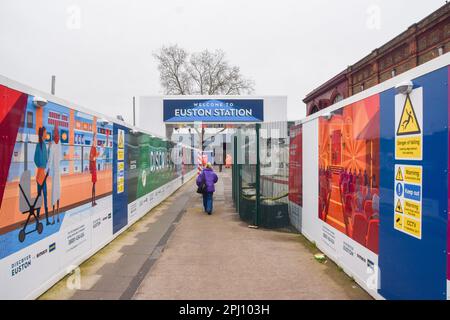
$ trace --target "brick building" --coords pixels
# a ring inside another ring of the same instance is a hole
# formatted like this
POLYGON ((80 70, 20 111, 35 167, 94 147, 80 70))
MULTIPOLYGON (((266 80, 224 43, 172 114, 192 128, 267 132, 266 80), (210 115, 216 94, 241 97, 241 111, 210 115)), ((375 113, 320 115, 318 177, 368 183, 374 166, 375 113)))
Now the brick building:
POLYGON ((450 51, 450 3, 447 3, 424 19, 410 27, 404 32, 371 53, 358 62, 352 65, 308 94, 303 101, 307 107, 307 115, 312 114, 341 100, 367 89, 450 51))

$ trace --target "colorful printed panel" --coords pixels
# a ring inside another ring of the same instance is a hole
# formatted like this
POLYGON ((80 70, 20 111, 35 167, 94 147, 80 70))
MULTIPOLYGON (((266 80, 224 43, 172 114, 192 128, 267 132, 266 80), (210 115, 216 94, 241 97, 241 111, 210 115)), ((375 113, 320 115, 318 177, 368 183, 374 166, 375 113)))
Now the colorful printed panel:
POLYGON ((379 174, 380 161, 379 154, 380 142, 379 97, 376 95, 335 111, 330 117, 320 117, 319 123, 319 218, 336 229, 359 243, 373 252, 378 254, 378 229, 380 216, 379 205, 379 174))

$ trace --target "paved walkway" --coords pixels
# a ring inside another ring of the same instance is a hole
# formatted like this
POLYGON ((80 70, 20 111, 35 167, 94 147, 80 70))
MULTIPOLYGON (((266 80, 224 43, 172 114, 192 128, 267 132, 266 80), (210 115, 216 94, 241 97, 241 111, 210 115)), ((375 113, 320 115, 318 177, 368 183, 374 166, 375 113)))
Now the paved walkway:
POLYGON ((239 219, 232 206, 230 173, 219 174, 213 216, 206 215, 201 208, 200 196, 196 194, 193 183, 187 184, 118 238, 81 266, 82 284, 80 290, 67 289, 66 280, 61 281, 40 298, 44 299, 266 299, 371 299, 363 290, 330 261, 324 264, 315 261, 313 255, 318 251, 299 234, 285 232, 249 229, 247 225, 239 219))

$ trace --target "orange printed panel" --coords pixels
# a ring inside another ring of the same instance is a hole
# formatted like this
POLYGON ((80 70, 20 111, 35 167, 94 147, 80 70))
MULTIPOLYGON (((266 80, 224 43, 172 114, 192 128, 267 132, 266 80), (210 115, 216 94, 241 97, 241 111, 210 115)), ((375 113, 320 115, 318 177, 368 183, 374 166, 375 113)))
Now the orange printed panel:
MULTIPOLYGON (((368 243, 379 243, 373 240, 374 235, 371 229, 378 230, 379 216, 379 163, 380 133, 379 112, 380 108, 379 96, 375 95, 334 112, 331 117, 320 117, 319 123, 319 218, 366 247, 368 243)), ((368 248, 377 253, 378 247, 368 248)))
MULTIPOLYGON (((12 146, 10 152, 1 152, 5 159, 10 161, 5 165, 7 172, 1 176, 6 178, 0 209, 0 235, 22 228, 30 213, 20 211, 19 201, 23 188, 29 184, 31 191, 31 198, 35 198, 38 192, 36 177, 40 178, 41 184, 45 186, 47 190, 46 198, 49 216, 53 215, 52 197, 59 199, 59 213, 63 213, 69 210, 87 203, 95 204, 96 200, 112 195, 112 160, 111 147, 103 143, 106 137, 100 137, 102 147, 98 147, 100 156, 94 161, 90 161, 86 155, 93 145, 97 146, 97 118, 89 115, 81 113, 60 105, 50 102, 43 108, 36 108, 33 104, 31 96, 24 95, 23 104, 20 114, 21 123, 17 123, 14 136, 11 141, 12 146), (84 123, 90 131, 77 130, 77 123, 84 123), (75 141, 74 134, 82 135, 83 139, 75 141), (46 131, 45 137, 39 138, 44 127, 46 131), (43 178, 47 172, 49 174, 44 184, 42 184, 43 178), (24 179, 23 185, 19 185, 19 180, 24 177, 29 177, 24 179), (39 146, 41 140, 45 148, 39 146), (97 181, 93 189, 93 180, 97 181)), ((40 211, 40 219, 45 219, 44 200, 40 211)), ((13 110, 2 117, 7 120, 13 110)), ((33 224, 25 230, 33 230, 33 224)), ((112 125, 108 124, 107 130, 111 130, 112 125)), ((2 130, 8 126, 2 124, 2 130)), ((44 192, 40 196, 43 201, 44 192)), ((35 216, 30 216, 32 222, 35 216)), ((32 205, 33 200, 29 199, 32 205)))
MULTIPOLYGON (((61 177, 61 187, 60 212, 63 212, 70 208, 90 202, 92 185, 91 180, 91 175, 88 173, 68 175, 61 177)), ((0 234, 10 231, 18 227, 26 220, 27 216, 19 211, 19 182, 15 181, 7 184, 4 194, 2 206, 0 210, 0 234)), ((100 198, 111 193, 112 169, 104 171, 98 172, 98 179, 96 185, 97 198, 100 198)), ((47 181, 49 208, 52 212, 51 201, 52 179, 49 177, 47 181)), ((31 182, 32 190, 32 196, 35 197, 37 193, 37 186, 34 178, 31 182)), ((43 216, 43 209, 41 209, 41 216, 43 216)))

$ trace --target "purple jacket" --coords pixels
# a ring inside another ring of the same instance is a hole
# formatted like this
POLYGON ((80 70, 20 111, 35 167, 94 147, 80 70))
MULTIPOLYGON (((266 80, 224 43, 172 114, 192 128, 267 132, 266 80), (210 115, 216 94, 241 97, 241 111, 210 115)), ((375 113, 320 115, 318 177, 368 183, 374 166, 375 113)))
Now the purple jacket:
POLYGON ((218 177, 215 172, 212 169, 208 168, 204 168, 202 172, 197 178, 196 183, 199 188, 203 181, 206 185, 206 192, 211 193, 215 192, 215 189, 214 184, 218 181, 218 177))

